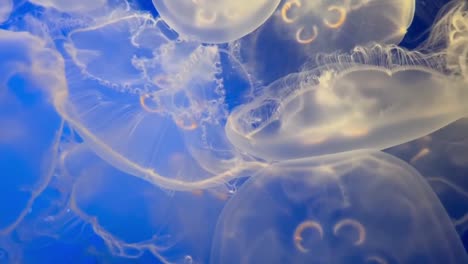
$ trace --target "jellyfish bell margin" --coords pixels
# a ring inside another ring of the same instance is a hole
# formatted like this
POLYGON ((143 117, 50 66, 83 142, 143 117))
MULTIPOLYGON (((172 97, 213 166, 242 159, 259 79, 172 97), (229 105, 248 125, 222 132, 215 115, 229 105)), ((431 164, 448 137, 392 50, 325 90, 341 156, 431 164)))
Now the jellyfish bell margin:
POLYGON ((235 1, 224 1, 202 0, 187 1, 175 0, 153 0, 153 3, 162 19, 173 29, 184 38, 212 44, 229 42, 240 38, 252 32, 266 21, 275 10, 281 0, 272 0, 250 1, 245 0, 235 1))
POLYGON ((278 263, 278 259, 288 263, 441 263, 464 263, 468 261, 468 257, 456 233, 452 223, 434 193, 419 173, 406 163, 386 153, 375 151, 356 151, 351 153, 280 162, 262 171, 255 177, 250 178, 228 202, 222 212, 217 224, 210 263, 278 263))
POLYGON ((468 96, 465 79, 444 72, 445 55, 436 56, 428 55, 415 51, 408 51, 397 46, 376 44, 372 46, 358 47, 350 54, 338 54, 325 55, 317 60, 323 62, 322 67, 291 74, 264 88, 258 97, 234 110, 230 116, 225 127, 228 139, 239 148, 255 156, 271 161, 325 155, 362 149, 384 149, 422 137, 466 116, 468 96))

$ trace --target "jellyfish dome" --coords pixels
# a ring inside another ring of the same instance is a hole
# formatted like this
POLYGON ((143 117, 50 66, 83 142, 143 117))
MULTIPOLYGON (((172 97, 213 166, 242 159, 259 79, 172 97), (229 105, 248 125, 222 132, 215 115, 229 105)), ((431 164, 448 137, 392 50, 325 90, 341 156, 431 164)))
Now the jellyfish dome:
POLYGON ((34 200, 43 190, 52 176, 56 162, 55 150, 57 150, 63 123, 61 119, 50 102, 53 94, 61 92, 65 89, 65 81, 59 73, 63 73, 63 61, 61 57, 55 50, 48 48, 45 41, 26 32, 15 32, 0 30, 0 73, 0 169, 2 173, 0 180, 0 210, 2 214, 0 218, 0 236, 10 234, 28 213, 29 208, 34 200), (11 203, 12 199, 16 203, 11 203))
POLYGON ((55 218, 47 223, 51 232, 60 228, 64 221, 72 220, 63 216, 64 212, 68 207, 76 216, 74 221, 85 222, 92 226, 94 232, 102 238, 113 255, 129 258, 134 258, 147 252, 154 256, 158 263, 183 263, 186 258, 192 259, 193 263, 205 263, 210 253, 210 246, 217 218, 224 204, 229 197, 227 193, 215 190, 190 192, 172 192, 166 191, 146 181, 123 172, 102 160, 83 144, 74 144, 63 152, 60 165, 61 172, 57 177, 57 186, 65 186, 69 188, 60 191, 68 199, 55 218))
POLYGON ((167 24, 181 35, 185 37, 207 43, 220 43, 229 42, 240 38, 252 32, 266 21, 272 14, 280 3, 280 0, 261 0, 257 1, 239 0, 235 1, 229 0, 218 1, 212 0, 152 0, 159 14, 167 24))
POLYGON ((225 183, 248 166, 224 137, 221 121, 228 115, 224 103, 223 82, 220 76, 220 60, 217 46, 203 45, 174 38, 175 34, 160 21, 144 14, 130 14, 116 17, 111 20, 71 32, 64 47, 67 59, 68 92, 54 98, 55 107, 91 148, 105 160, 125 172, 145 179, 168 189, 200 189, 225 183))
POLYGON ((403 38, 413 20, 415 12, 415 0, 346 0, 342 1, 330 0, 288 0, 282 2, 273 16, 255 32, 235 42, 230 46, 256 78, 267 84, 290 73, 300 71, 303 64, 313 58, 319 53, 335 52, 339 50, 346 52, 358 45, 366 45, 373 42, 384 44, 398 44, 403 38))
POLYGON ((262 95, 235 110, 231 115, 226 126, 226 134, 234 145, 251 154, 269 160, 282 160, 337 153, 361 149, 383 149, 419 138, 467 115, 466 102, 468 98, 466 85, 462 80, 450 77, 437 70, 427 66, 439 61, 437 58, 428 58, 417 52, 409 52, 401 48, 377 46, 356 49, 351 56, 327 57, 328 63, 333 62, 320 69, 291 74, 266 87, 262 95))
POLYGON ((245 183, 223 210, 217 225, 212 251, 211 263, 331 263, 335 264, 354 263, 378 264, 409 263, 466 263, 468 258, 451 222, 439 201, 421 175, 406 163, 382 152, 355 152, 347 155, 337 155, 324 159, 308 159, 279 163, 265 170, 245 183))
POLYGON ((386 150, 385 151, 407 162, 415 168, 425 179, 430 185, 440 200, 455 226, 458 232, 463 239, 468 235, 468 218, 465 216, 468 211, 468 179, 466 176, 466 171, 468 167, 468 136, 466 132, 468 129, 468 118, 463 118, 429 135, 405 144, 400 145, 386 150))

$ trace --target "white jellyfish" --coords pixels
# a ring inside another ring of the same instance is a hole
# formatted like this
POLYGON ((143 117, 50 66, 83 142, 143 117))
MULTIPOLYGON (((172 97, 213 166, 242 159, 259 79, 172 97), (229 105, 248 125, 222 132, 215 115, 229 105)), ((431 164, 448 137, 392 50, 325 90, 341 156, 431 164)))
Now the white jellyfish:
POLYGON ((468 261, 468 257, 445 211, 431 189, 418 172, 403 161, 381 152, 355 152, 346 154, 339 154, 326 158, 312 158, 280 163, 266 169, 245 183, 224 208, 217 225, 210 263, 380 263, 463 263, 468 261))
POLYGON ((464 118, 433 133, 419 139, 385 150, 386 152, 398 157, 408 162, 417 169, 430 185, 442 203, 460 235, 465 238, 468 233, 468 178, 465 176, 468 168, 468 139, 467 135, 468 127, 468 119, 464 118))
POLYGON ((382 149, 401 144, 428 134, 453 122, 467 115, 468 92, 465 82, 459 78, 453 78, 443 72, 443 58, 436 56, 429 56, 416 52, 410 52, 398 47, 377 45, 370 47, 357 47, 352 55, 336 55, 323 57, 325 67, 288 75, 266 87, 262 95, 235 110, 230 116, 226 128, 227 135, 233 144, 251 154, 269 160, 279 160, 338 153, 360 149, 382 149))
MULTIPOLYGON (((98 157, 84 145, 77 145, 62 154, 62 169, 57 181, 62 181, 71 186, 70 193, 65 195, 69 199, 64 208, 70 208, 82 221, 87 222, 92 226, 95 233, 103 239, 112 255, 131 259, 139 256, 146 252, 151 252, 161 263, 182 263, 189 256, 194 263, 206 263, 210 253, 211 242, 217 218, 230 195, 222 190, 214 189, 202 191, 180 192, 167 192, 141 179, 118 170, 98 157)), ((63 220, 57 219, 48 223, 50 226, 59 225, 63 220)))
POLYGON ((104 159, 123 171, 145 179, 168 189, 201 189, 226 183, 246 169, 265 166, 256 162, 245 162, 225 138, 222 123, 227 114, 224 99, 223 82, 220 76, 219 51, 217 47, 179 40, 162 22, 144 14, 132 14, 71 32, 65 45, 68 61, 68 80, 69 92, 56 96, 54 102, 58 111, 77 131, 87 144, 104 159))
POLYGON ((280 0, 267 0, 253 1, 243 0, 235 1, 191 0, 152 0, 159 14, 166 23, 183 37, 197 40, 206 43, 220 43, 232 41, 240 38, 252 32, 266 21, 272 14, 280 2, 280 0))
POLYGON ((63 60, 57 52, 49 48, 46 42, 26 32, 15 32, 0 30, 0 98, 0 169, 2 173, 0 181, 0 262, 14 260, 14 254, 4 247, 3 242, 11 237, 17 227, 30 212, 33 204, 52 178, 56 163, 56 155, 63 124, 62 120, 55 110, 51 102, 53 94, 58 93, 66 89, 63 68, 63 60))
POLYGON ((288 74, 301 70, 302 65, 315 57, 318 53, 342 51, 346 52, 358 45, 366 45, 372 42, 383 44, 398 44, 404 37, 413 19, 415 12, 415 0, 392 0, 388 1, 376 0, 284 0, 280 5, 274 15, 255 32, 232 44, 231 47, 253 75, 264 83, 268 84, 288 74))
MULTIPOLYGON (((447 62, 448 68, 457 74, 461 75, 468 84, 468 4, 462 1, 451 9, 439 23, 440 24, 448 24, 448 41, 447 62)), ((435 33, 436 34, 442 34, 446 32, 437 32, 437 27, 435 33)))

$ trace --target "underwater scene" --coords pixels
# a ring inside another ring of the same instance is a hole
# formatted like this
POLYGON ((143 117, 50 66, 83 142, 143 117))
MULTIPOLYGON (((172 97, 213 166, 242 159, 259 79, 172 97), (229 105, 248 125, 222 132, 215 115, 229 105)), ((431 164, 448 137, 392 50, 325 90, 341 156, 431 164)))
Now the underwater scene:
POLYGON ((0 0, 0 264, 124 264, 128 263, 233 264, 468 264, 468 0, 0 0))

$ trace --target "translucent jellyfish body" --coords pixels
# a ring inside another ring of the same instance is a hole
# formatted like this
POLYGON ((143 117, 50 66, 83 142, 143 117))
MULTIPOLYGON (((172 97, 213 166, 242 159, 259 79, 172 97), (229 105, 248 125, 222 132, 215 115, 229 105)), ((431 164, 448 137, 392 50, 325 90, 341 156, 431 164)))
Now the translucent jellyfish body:
POLYGON ((388 1, 378 0, 287 0, 282 2, 273 16, 262 26, 252 34, 233 44, 232 48, 245 63, 255 77, 266 83, 269 83, 290 73, 299 71, 305 62, 323 52, 347 51, 358 45, 363 45, 373 42, 384 44, 397 44, 401 41, 413 19, 415 8, 415 0, 392 0, 388 1))
MULTIPOLYGON (((468 3, 461 1, 457 5, 449 11, 445 18, 438 23, 448 24, 448 35, 447 60, 448 68, 452 70, 456 74, 461 76, 468 84, 468 3)), ((446 33, 436 31, 435 34, 441 34, 446 33)))
POLYGON ((117 18, 98 25, 72 32, 65 47, 69 55, 68 73, 69 93, 55 98, 56 107, 84 139, 87 144, 104 159, 120 169, 169 189, 203 188, 224 183, 244 169, 242 161, 233 153, 228 141, 224 139, 220 122, 226 115, 223 92, 223 83, 219 76, 220 70, 218 50, 216 46, 204 46, 171 38, 175 34, 159 22, 146 15, 131 15, 117 18), (215 159, 218 167, 214 168, 209 164, 215 159))
POLYGON ((59 232, 63 223, 71 220, 65 209, 69 208, 75 215, 76 221, 89 223, 96 234, 103 239, 111 254, 116 257, 131 259, 137 258, 144 254, 151 254, 158 259, 157 263, 184 263, 185 259, 190 258, 193 263, 206 263, 210 253, 211 243, 216 221, 224 204, 229 197, 227 193, 219 192, 217 190, 186 192, 167 192, 141 179, 118 170, 98 157, 84 145, 73 147, 63 153, 61 160, 62 168, 61 172, 57 177, 58 184, 69 188, 61 190, 69 199, 62 207, 63 212, 51 216, 49 221, 42 225, 47 225, 49 232, 59 232))
POLYGON ((271 167, 250 179, 228 203, 224 209, 217 225, 211 259, 212 263, 375 263, 381 264, 400 263, 465 263, 468 259, 460 241, 445 211, 436 197, 421 175, 406 163, 384 153, 355 152, 348 155, 336 155, 327 159, 304 159, 271 167))
POLYGON ((389 149, 385 151, 406 161, 416 168, 430 185, 441 201, 461 236, 466 240, 468 236, 468 179, 466 176, 468 169, 468 119, 464 118, 457 121, 429 135, 413 141, 389 149))
POLYGON ((0 240, 7 235, 18 225, 31 209, 32 203, 45 187, 52 176, 56 160, 55 155, 61 131, 62 121, 51 103, 51 95, 59 92, 66 87, 64 78, 63 61, 58 53, 46 47, 46 43, 40 39, 28 33, 22 33, 0 30, 0 84, 0 169, 2 173, 0 180, 0 240))
POLYGON ((227 136, 234 145, 251 154, 269 160, 281 160, 336 153, 360 149, 382 149, 401 144, 428 134, 466 115, 467 111, 466 102, 468 98, 468 91, 465 84, 458 79, 449 77, 428 67, 414 64, 416 62, 423 64, 442 64, 435 58, 427 59, 419 53, 409 53, 399 48, 390 48, 377 45, 372 48, 360 48, 351 56, 334 56, 335 63, 316 70, 292 74, 275 82, 264 90, 264 94, 235 110, 231 115, 226 126, 227 136))
POLYGON ((273 13, 281 0, 268 0, 250 1, 246 0, 232 1, 192 0, 152 0, 159 14, 167 24, 181 35, 188 38, 198 40, 205 43, 218 43, 229 42, 240 38, 248 34, 253 31, 265 22, 273 13))

